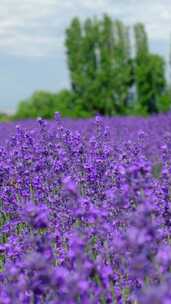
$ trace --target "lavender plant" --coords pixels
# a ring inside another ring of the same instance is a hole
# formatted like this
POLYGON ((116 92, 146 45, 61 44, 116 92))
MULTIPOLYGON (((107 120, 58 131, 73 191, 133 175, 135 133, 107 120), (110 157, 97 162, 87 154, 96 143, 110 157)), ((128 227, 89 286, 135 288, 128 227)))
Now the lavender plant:
POLYGON ((46 122, 39 117, 38 121, 21 122, 20 126, 12 124, 1 124, 0 129, 1 136, 0 157, 0 303, 5 304, 17 303, 30 304, 34 303, 65 304, 105 304, 109 303, 124 304, 167 304, 171 302, 170 284, 171 280, 171 181, 170 173, 171 165, 170 151, 171 147, 171 135, 170 131, 171 121, 170 115, 162 115, 146 119, 138 118, 103 118, 99 117, 85 121, 62 120, 57 113, 53 122, 46 122))

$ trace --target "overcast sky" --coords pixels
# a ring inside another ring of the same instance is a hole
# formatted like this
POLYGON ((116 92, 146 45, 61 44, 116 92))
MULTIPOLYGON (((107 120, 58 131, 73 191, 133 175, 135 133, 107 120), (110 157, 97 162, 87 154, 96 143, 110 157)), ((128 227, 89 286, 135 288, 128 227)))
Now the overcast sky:
POLYGON ((149 35, 151 48, 154 51, 163 55, 168 59, 169 49, 169 41, 171 30, 171 0, 72 0, 0 0, 0 111, 13 112, 16 108, 17 103, 21 100, 30 96, 35 90, 40 89, 54 91, 69 85, 65 54, 65 50, 63 46, 65 29, 74 16, 78 16, 83 19, 89 16, 100 16, 106 13, 110 14, 113 18, 119 18, 129 25, 131 25, 138 21, 144 22, 149 35))

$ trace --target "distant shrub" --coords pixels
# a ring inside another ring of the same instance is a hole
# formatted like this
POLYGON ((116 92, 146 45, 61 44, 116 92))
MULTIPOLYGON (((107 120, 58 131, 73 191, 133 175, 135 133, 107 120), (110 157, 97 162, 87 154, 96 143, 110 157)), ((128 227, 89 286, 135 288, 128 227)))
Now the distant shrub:
POLYGON ((4 113, 0 113, 0 120, 1 122, 8 121, 10 119, 9 115, 8 115, 4 113))

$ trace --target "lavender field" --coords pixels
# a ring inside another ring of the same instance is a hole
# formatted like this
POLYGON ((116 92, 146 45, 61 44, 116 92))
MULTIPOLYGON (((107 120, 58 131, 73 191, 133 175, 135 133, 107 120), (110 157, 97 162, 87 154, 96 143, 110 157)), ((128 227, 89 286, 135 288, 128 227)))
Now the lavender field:
POLYGON ((14 123, 0 124, 0 291, 0 304, 78 304, 105 304, 109 303, 124 304, 171 304, 171 160, 171 115, 161 115, 148 118, 98 118, 74 121, 60 118, 57 113, 53 122, 47 122, 43 120, 20 122, 16 127, 14 123))

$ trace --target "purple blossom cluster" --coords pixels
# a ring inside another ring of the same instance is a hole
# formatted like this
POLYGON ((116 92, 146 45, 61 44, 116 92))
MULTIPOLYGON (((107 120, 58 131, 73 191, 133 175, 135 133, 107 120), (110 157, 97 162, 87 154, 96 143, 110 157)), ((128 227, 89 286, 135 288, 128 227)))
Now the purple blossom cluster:
POLYGON ((57 113, 53 122, 46 122, 40 118, 37 122, 24 122, 13 131, 15 125, 1 125, 2 138, 6 129, 6 140, 1 140, 0 153, 0 304, 45 304, 105 304, 109 303, 124 304, 171 304, 171 153, 171 115, 163 115, 146 119, 134 118, 97 118, 85 121, 62 120, 57 113))

